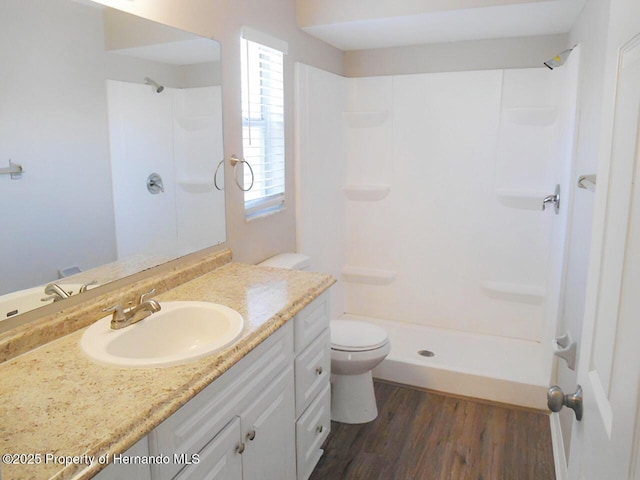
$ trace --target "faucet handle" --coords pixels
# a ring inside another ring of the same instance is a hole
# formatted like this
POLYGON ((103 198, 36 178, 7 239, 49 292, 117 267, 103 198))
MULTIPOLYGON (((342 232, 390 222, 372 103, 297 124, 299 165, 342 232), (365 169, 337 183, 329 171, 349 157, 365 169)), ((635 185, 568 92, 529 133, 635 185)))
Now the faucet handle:
POLYGON ((79 293, 82 293, 87 291, 89 286, 96 285, 97 285, 97 280, 94 279, 94 280, 82 285, 79 290, 79 293))
POLYGON ((122 306, 117 304, 102 310, 104 312, 112 312, 113 314, 113 320, 111 321, 121 321, 125 320, 125 316, 124 309, 122 306))
POLYGON ((138 303, 138 305, 148 300, 148 298, 156 293, 156 289, 154 288, 148 292, 141 295, 140 295, 138 303))

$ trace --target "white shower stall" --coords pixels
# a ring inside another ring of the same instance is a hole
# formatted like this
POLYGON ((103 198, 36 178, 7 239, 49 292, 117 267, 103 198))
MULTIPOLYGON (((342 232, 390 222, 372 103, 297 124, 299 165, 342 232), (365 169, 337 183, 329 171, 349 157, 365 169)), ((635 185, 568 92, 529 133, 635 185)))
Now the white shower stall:
POLYGON ((575 59, 561 69, 538 68, 345 78, 302 64, 297 65, 297 114, 298 250, 312 256, 314 270, 329 272, 339 279, 332 296, 334 318, 361 318, 380 325, 388 331, 393 348, 387 359, 374 371, 374 376, 421 387, 532 407, 544 407, 553 363, 552 342, 561 308, 565 237, 571 194, 578 63, 575 59), (560 185, 560 209, 557 215, 552 206, 542 211, 542 200, 553 192, 560 185))
POLYGON ((175 88, 165 87, 159 94, 149 85, 111 80, 107 80, 110 147, 117 248, 118 259, 141 255, 172 259, 216 244, 225 239, 225 223, 218 220, 225 216, 223 168, 217 168, 223 157, 221 87, 175 88), (162 189, 151 193, 147 187, 147 178, 155 172, 162 180, 162 189))

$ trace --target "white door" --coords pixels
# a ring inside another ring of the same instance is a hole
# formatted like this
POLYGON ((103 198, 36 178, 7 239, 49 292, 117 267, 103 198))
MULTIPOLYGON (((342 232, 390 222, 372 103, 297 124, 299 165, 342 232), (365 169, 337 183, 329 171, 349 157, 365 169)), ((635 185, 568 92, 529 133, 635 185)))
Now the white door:
POLYGON ((608 179, 599 179, 598 189, 606 190, 607 198, 603 217, 595 219, 595 224, 603 229, 601 260, 591 261, 596 270, 591 273, 578 373, 578 381, 584 389, 584 415, 582 421, 574 423, 569 469, 570 479, 640 479, 640 426, 639 422, 640 352, 640 157, 639 141, 640 87, 640 35, 621 49, 620 63, 618 74, 611 161, 608 179))

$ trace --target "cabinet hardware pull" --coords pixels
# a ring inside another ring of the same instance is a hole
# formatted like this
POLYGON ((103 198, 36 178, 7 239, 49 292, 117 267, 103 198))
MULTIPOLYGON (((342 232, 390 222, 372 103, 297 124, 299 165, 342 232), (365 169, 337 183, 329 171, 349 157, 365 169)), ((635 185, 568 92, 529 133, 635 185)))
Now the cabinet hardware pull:
POLYGON ((319 425, 316 429, 317 434, 322 433, 323 429, 323 425, 319 425))
POLYGON ((240 454, 242 454, 245 450, 245 444, 246 443, 242 442, 236 447, 236 452, 240 454))
POLYGON ((316 370, 317 375, 321 375, 323 373, 323 369, 321 365, 320 367, 317 367, 316 370))
POLYGON ((253 441, 256 435, 256 431, 254 430, 252 430, 247 433, 246 437, 249 441, 253 441))

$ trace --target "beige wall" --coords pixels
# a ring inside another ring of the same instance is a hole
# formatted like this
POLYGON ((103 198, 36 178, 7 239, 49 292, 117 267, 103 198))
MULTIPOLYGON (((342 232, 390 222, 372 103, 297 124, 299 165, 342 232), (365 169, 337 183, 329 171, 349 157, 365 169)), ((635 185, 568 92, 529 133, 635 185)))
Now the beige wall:
POLYGON ((225 154, 227 158, 233 153, 241 156, 242 144, 240 101, 240 34, 243 24, 289 42, 289 53, 285 60, 285 95, 287 108, 286 147, 287 161, 286 196, 286 210, 268 217, 245 222, 243 205, 243 193, 234 185, 231 168, 226 164, 227 239, 237 261, 253 263, 280 252, 296 250, 295 226, 294 163, 294 62, 299 61, 339 74, 343 74, 343 53, 299 30, 296 24, 295 11, 295 0, 210 0, 206 2, 199 0, 137 0, 133 2, 122 0, 95 0, 100 3, 218 40, 222 46, 222 71, 225 154))
POLYGON ((432 44, 415 46, 350 51, 345 53, 345 76, 352 77, 461 71, 518 68, 541 67, 543 62, 565 48, 568 43, 568 37, 565 33, 557 35, 499 39, 432 44))

